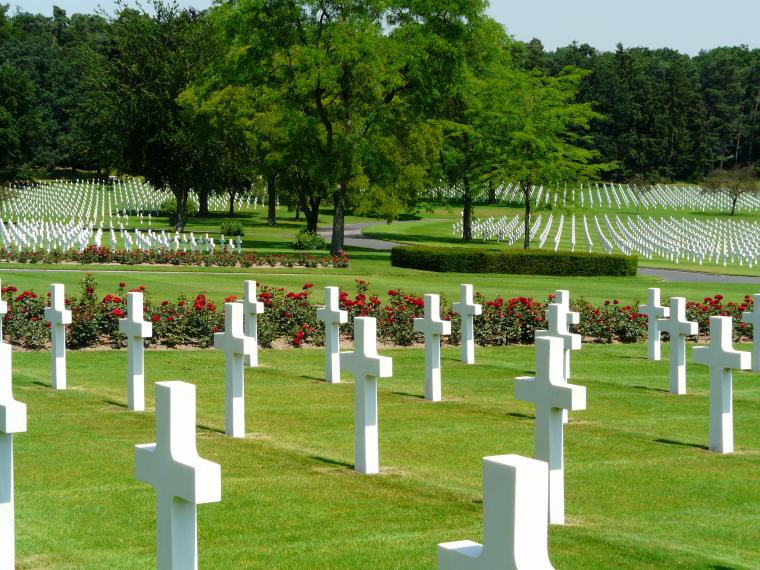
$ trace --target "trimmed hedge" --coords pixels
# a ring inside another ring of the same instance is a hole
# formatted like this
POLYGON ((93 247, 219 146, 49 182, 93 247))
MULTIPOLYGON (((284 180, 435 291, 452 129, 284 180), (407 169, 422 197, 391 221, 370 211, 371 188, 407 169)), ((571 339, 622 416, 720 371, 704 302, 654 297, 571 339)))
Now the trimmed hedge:
POLYGON ((391 249, 392 266, 440 272, 523 274, 565 276, 636 276, 638 261, 636 256, 559 252, 540 250, 511 250, 500 252, 494 252, 463 248, 446 248, 402 246, 391 249))

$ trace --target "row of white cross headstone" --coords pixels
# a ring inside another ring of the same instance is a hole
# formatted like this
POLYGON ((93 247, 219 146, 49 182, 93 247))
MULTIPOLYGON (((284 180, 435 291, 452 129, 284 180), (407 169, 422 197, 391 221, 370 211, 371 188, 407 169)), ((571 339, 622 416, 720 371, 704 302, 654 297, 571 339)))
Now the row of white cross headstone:
MULTIPOLYGON (((753 300, 754 311, 742 313, 742 321, 753 325, 753 341, 752 353, 733 349, 733 318, 726 316, 710 316, 710 345, 706 347, 694 347, 693 352, 694 362, 708 366, 710 370, 710 404, 709 408, 710 426, 709 434, 710 450, 725 454, 733 452, 734 446, 733 428, 732 373, 733 369, 760 372, 760 343, 758 339, 760 328, 760 294, 754 294, 753 300)), ((686 319, 686 299, 677 297, 670 298, 670 307, 661 306, 659 288, 650 288, 648 292, 648 302, 640 308, 641 313, 648 316, 648 359, 657 361, 661 358, 661 332, 668 332, 670 339, 670 371, 669 392, 679 395, 686 394, 686 338, 698 334, 698 323, 686 319)))

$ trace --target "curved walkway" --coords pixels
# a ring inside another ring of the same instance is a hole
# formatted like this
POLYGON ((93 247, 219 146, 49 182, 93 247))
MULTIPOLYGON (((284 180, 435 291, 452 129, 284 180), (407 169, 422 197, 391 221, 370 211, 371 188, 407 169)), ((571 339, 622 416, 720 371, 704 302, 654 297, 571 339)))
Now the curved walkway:
MULTIPOLYGON (((375 239, 364 235, 363 228, 380 225, 386 225, 386 222, 370 222, 346 224, 344 231, 344 245, 369 249, 387 251, 402 244, 388 241, 375 239)), ((332 237, 332 228, 320 228, 317 232, 329 243, 332 237)))

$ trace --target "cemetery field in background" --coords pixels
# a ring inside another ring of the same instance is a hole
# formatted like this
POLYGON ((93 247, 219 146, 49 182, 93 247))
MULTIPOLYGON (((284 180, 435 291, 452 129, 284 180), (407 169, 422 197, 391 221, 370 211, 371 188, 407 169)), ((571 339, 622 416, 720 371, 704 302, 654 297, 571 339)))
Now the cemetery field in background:
MULTIPOLYGON (((394 378, 379 381, 380 476, 365 476, 353 473, 353 380, 346 374, 340 386, 323 383, 323 350, 265 350, 260 354, 261 368, 246 371, 246 439, 236 440, 223 436, 224 356, 218 351, 146 352, 147 413, 126 410, 127 354, 123 351, 69 352, 69 391, 56 392, 49 387, 49 353, 14 353, 14 396, 28 405, 29 432, 15 436, 18 567, 27 569, 90 568, 147 568, 155 566, 155 493, 134 479, 133 445, 155 441, 152 381, 181 379, 197 384, 198 453, 222 466, 223 502, 199 507, 200 568, 435 569, 437 543, 465 539, 482 541, 482 457, 497 454, 533 455, 534 407, 514 400, 514 376, 533 374, 534 348, 528 346, 478 350, 476 366, 461 365, 456 348, 443 349, 443 403, 423 401, 423 353, 419 348, 381 351, 394 358, 394 378)), ((647 362, 645 344, 632 345, 587 345, 573 356, 573 382, 588 387, 588 411, 573 413, 565 434, 567 526, 550 528, 550 556, 557 569, 756 568, 760 555, 760 484, 760 375, 734 373, 736 454, 724 457, 708 452, 708 369, 689 364, 687 396, 668 394, 667 344, 660 363, 647 362)))

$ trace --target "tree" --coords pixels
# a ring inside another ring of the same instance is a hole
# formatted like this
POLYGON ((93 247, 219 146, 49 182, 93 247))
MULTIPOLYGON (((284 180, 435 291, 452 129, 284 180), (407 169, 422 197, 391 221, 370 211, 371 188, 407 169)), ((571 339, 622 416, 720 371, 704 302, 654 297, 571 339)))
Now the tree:
POLYGON ((528 72, 503 66, 490 84, 490 105, 488 123, 492 128, 493 169, 486 177, 500 181, 515 180, 519 181, 525 209, 524 218, 524 249, 530 248, 531 203, 533 188, 560 180, 569 183, 585 179, 596 179, 599 173, 611 166, 591 162, 598 156, 598 152, 587 147, 589 140, 587 133, 591 120, 599 117, 590 104, 574 102, 579 84, 585 73, 576 68, 568 67, 557 77, 551 77, 538 70, 528 72))
POLYGON ((728 196, 731 204, 730 215, 735 215, 737 206, 741 197, 745 195, 760 195, 757 182, 757 174, 753 165, 742 167, 736 167, 729 169, 716 169, 710 172, 705 178, 702 183, 703 189, 707 192, 728 196))

